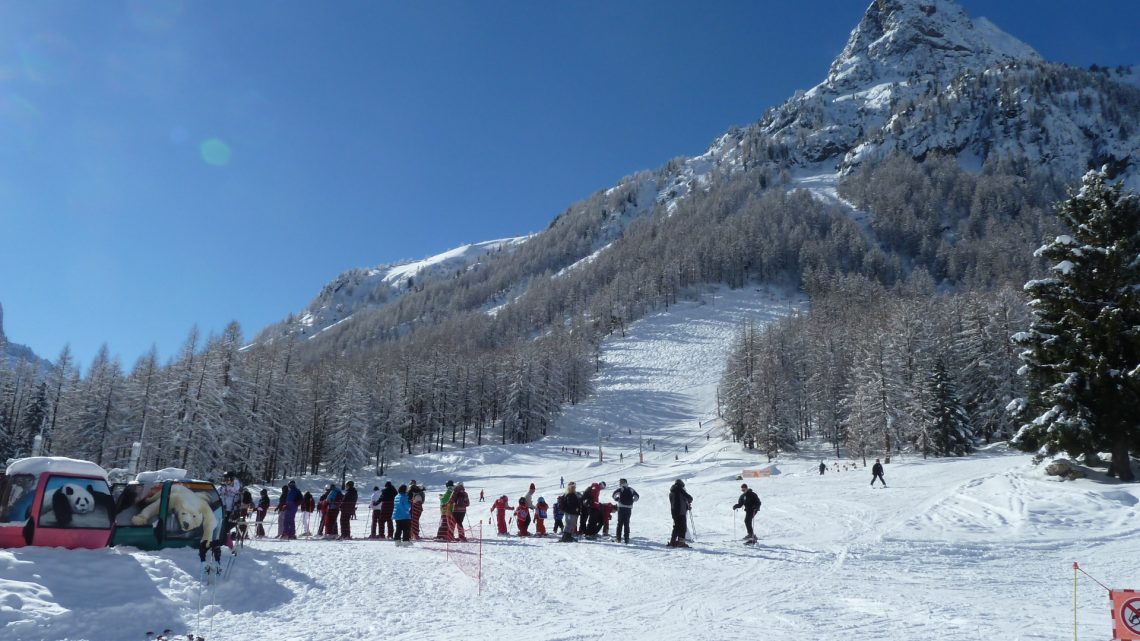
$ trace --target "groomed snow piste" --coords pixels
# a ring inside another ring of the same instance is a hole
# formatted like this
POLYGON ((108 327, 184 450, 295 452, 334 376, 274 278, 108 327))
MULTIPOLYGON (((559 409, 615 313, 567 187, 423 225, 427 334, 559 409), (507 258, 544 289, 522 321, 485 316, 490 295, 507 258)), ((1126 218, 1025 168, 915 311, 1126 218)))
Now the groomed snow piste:
MULTIPOLYGON (((488 503, 474 503, 468 517, 485 518, 493 498, 506 493, 515 503, 533 481, 549 503, 559 492, 559 477, 584 483, 626 477, 641 495, 632 517, 633 541, 628 545, 600 541, 566 544, 535 538, 499 538, 484 526, 481 587, 435 543, 399 548, 389 542, 256 539, 238 555, 229 578, 200 594, 197 554, 185 549, 149 553, 127 548, 81 551, 30 548, 0 551, 0 639, 142 641, 147 631, 197 632, 210 641, 320 641, 419 639, 635 640, 704 639, 1014 640, 1067 639, 1073 636, 1073 561, 1114 588, 1140 588, 1137 505, 1140 487, 1098 477, 1068 483, 1049 479, 1028 458, 997 445, 967 459, 923 459, 903 453, 886 466, 887 489, 870 489, 868 468, 817 474, 819 461, 836 461, 823 444, 778 459, 773 476, 747 480, 764 501, 756 521, 759 545, 744 547, 742 515, 733 512, 741 470, 768 466, 768 460, 726 440, 715 417, 717 380, 738 324, 747 317, 762 322, 788 314, 803 301, 773 291, 750 289, 709 293, 702 304, 685 303, 646 319, 607 343, 596 396, 566 412, 557 435, 523 447, 494 445, 418 456, 395 465, 389 478, 398 485, 412 478, 428 484, 429 504, 448 479, 463 480, 474 501, 483 488, 488 503), (669 549, 668 487, 682 477, 694 499, 695 544, 688 550, 669 549), (638 435, 656 443, 637 464, 638 435), (563 448, 594 449, 590 458, 563 453, 563 448), (606 461, 596 461, 599 434, 606 461)), ((1107 592, 1082 575, 1077 598, 1080 639, 1111 637, 1107 592)), ((369 475, 356 477, 364 501, 377 479, 369 475)), ((353 534, 368 534, 363 503, 353 534)), ((320 489, 325 479, 301 478, 302 489, 320 489)), ((435 532, 432 509, 423 518, 425 533, 435 532)))

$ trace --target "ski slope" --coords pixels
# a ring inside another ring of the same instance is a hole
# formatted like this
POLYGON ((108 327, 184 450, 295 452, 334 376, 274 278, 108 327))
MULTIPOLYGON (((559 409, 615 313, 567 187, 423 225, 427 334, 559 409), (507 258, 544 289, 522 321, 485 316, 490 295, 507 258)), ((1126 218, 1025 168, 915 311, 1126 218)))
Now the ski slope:
MULTIPOLYGON (((543 539, 494 536, 484 525, 481 587, 434 543, 404 548, 378 541, 255 540, 237 556, 231 576, 209 591, 199 588, 197 555, 188 549, 146 553, 129 548, 83 551, 32 548, 0 551, 0 638, 15 641, 71 639, 141 641, 148 630, 194 631, 210 640, 336 641, 366 639, 688 640, 845 638, 893 641, 920 639, 1069 639, 1073 633, 1073 561, 1114 588, 1140 588, 1138 484, 1117 484, 1098 475, 1074 483, 1051 480, 1025 456, 996 445, 968 459, 925 460, 903 453, 886 466, 887 489, 872 489, 867 467, 817 474, 819 461, 837 462, 822 443, 773 461, 773 476, 747 480, 764 502, 756 521, 759 545, 744 547, 742 516, 731 509, 739 493, 738 474, 770 463, 726 439, 715 416, 717 380, 734 333, 744 318, 765 322, 792 312, 804 302, 781 292, 749 289, 708 293, 703 304, 685 303, 641 321, 605 345, 596 396, 566 412, 554 436, 526 446, 494 445, 422 455, 400 462, 388 477, 398 484, 416 478, 434 499, 447 479, 463 480, 474 502, 483 488, 488 502, 473 504, 467 518, 485 518, 493 498, 506 493, 515 503, 532 481, 551 504, 563 478, 584 484, 626 477, 641 496, 633 512, 630 545, 599 540, 565 544, 543 539), (671 525, 666 494, 675 478, 684 478, 694 501, 695 544, 688 551, 666 548, 671 525), (639 437, 656 444, 638 464, 639 437), (591 457, 569 455, 563 448, 591 450, 591 457)), ((1082 576, 1077 597, 1080 638, 1110 638, 1107 592, 1082 576)), ((376 479, 362 474, 356 479, 364 501, 376 479)), ((434 533, 438 510, 423 515, 424 533, 434 533)), ((301 489, 319 489, 326 480, 302 478, 301 489)), ((353 534, 367 534, 363 504, 353 534)))

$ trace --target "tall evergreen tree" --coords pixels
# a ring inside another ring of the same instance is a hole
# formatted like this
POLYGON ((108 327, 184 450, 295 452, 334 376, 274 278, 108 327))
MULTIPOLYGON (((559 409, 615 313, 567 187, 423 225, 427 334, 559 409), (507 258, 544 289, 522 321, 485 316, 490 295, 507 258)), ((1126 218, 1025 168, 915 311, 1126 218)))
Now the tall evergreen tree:
POLYGON ((1026 286, 1034 318, 1029 331, 1016 334, 1013 341, 1024 349, 1022 355, 1028 380, 1028 397, 1010 405, 1024 421, 1013 442, 1020 448, 1047 456, 1059 452, 1091 455, 1107 449, 1113 454, 1109 473, 1123 480, 1134 480, 1129 455, 1140 443, 1136 409, 1140 403, 1140 308, 1136 294, 1140 283, 1140 200, 1134 192, 1124 193, 1120 183, 1108 187, 1104 171, 1086 173, 1081 189, 1058 207, 1058 217, 1072 234, 1059 236, 1036 252, 1053 263, 1053 277, 1029 282, 1026 286))
MULTIPOLYGON (((940 356, 935 359, 927 384, 925 415, 926 433, 930 451, 939 456, 959 456, 969 453, 974 447, 974 434, 969 417, 959 397, 956 386, 948 371, 944 357, 940 356)), ((928 450, 924 441, 924 455, 928 450)))

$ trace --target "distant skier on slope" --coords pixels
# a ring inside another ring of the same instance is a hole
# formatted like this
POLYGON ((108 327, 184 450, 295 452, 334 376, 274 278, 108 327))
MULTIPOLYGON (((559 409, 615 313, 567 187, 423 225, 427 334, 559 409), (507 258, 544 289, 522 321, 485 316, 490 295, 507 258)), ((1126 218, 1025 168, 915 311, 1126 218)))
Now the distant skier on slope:
POLYGON ((734 511, 744 506, 745 512, 745 518, 744 520, 747 534, 744 538, 745 544, 754 544, 757 540, 753 530, 753 518, 761 505, 761 501, 756 493, 745 484, 741 484, 741 491, 742 493, 738 501, 733 507, 734 511))
POLYGON ((687 529, 686 521, 687 513, 691 510, 692 498, 684 489, 685 485, 681 479, 677 479, 671 488, 669 497, 673 528, 670 542, 666 545, 670 547, 690 547, 685 541, 685 536, 687 529))
POLYGON ((825 463, 821 460, 820 464, 819 465, 819 473, 820 475, 824 475, 827 470, 827 467, 825 463))
POLYGON ((886 487, 883 467, 879 459, 876 459, 874 464, 872 467, 872 477, 871 486, 873 487, 876 480, 877 479, 882 482, 882 486, 886 487))

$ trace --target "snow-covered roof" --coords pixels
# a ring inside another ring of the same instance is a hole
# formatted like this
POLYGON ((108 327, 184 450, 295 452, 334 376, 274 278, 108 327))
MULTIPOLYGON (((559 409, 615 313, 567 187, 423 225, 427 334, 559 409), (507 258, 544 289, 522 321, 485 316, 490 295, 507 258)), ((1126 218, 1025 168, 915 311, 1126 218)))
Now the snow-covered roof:
POLYGON ((140 472, 135 478, 139 483, 148 484, 160 483, 169 480, 183 480, 188 478, 187 474, 187 470, 179 468, 165 468, 160 470, 140 472))
POLYGON ((8 467, 6 473, 10 475, 21 474, 31 474, 36 475, 46 472, 57 474, 84 476, 97 476, 106 479, 107 473, 102 467, 92 462, 62 457, 29 457, 14 461, 8 467))

